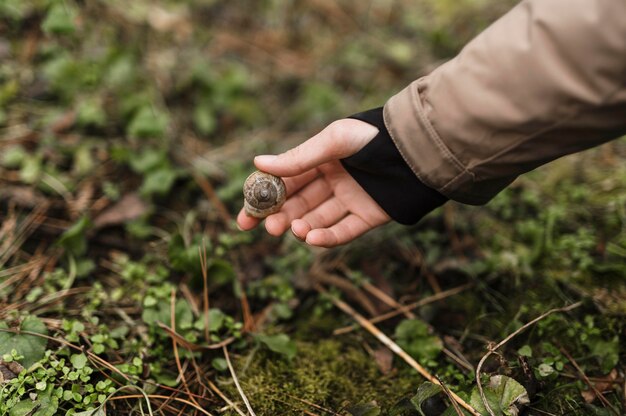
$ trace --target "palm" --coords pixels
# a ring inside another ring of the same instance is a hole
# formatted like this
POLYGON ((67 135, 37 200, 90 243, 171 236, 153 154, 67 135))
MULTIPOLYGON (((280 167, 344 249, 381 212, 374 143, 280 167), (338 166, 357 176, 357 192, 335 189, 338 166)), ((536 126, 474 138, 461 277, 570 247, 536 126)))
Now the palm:
MULTIPOLYGON (((341 120, 300 146, 280 155, 271 161, 255 159, 258 168, 283 177, 287 188, 287 200, 279 212, 267 217, 265 227, 270 234, 279 236, 290 228, 295 235, 312 245, 330 247, 346 243, 370 230, 387 222, 390 218, 344 169, 339 160, 357 152, 377 133, 377 129, 365 123, 355 120, 341 120)), ((252 229, 261 221, 247 216, 242 209, 237 219, 238 226, 245 230, 252 229)))
POLYGON ((355 215, 373 228, 389 221, 389 217, 346 171, 338 161, 333 161, 319 167, 319 169, 332 190, 333 196, 344 209, 349 213, 355 215))

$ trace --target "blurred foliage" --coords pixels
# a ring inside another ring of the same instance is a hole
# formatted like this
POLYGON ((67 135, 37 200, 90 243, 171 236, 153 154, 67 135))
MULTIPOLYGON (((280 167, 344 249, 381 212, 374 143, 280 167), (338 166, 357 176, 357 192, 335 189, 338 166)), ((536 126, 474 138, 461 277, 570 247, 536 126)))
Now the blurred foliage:
MULTIPOLYGON (((231 219, 241 204, 241 185, 250 170, 254 153, 285 149, 340 117, 383 104, 387 98, 459 51, 466 42, 515 3, 511 0, 233 1, 3 0, 0 5, 0 354, 4 363, 17 362, 27 368, 0 386, 0 415, 91 414, 199 414, 197 407, 235 415, 217 391, 244 409, 221 347, 226 344, 237 375, 257 414, 317 414, 404 415, 451 410, 446 398, 362 331, 333 337, 332 330, 353 322, 310 288, 310 269, 321 268, 344 280, 331 291, 367 314, 368 307, 382 314, 388 307, 374 297, 354 297, 370 283, 406 303, 470 281, 474 287, 449 299, 417 308, 415 317, 379 323, 381 328, 468 402, 475 391, 474 374, 441 352, 453 353, 475 366, 489 342, 497 342, 550 308, 583 299, 584 306, 567 314, 551 315, 507 344, 484 365, 485 387, 494 373, 527 390, 534 410, 556 414, 610 414, 608 408, 588 389, 571 359, 604 390, 607 401, 619 409, 624 377, 626 294, 626 141, 618 141, 584 154, 566 158, 519 179, 483 209, 450 204, 412 228, 389 225, 345 247, 318 253, 290 237, 275 239, 261 231, 237 232, 231 219), (20 331, 48 334, 52 340, 20 331), (153 395, 150 408, 143 395, 153 395)), ((489 397, 506 411, 511 403, 503 388, 494 387, 489 397)))

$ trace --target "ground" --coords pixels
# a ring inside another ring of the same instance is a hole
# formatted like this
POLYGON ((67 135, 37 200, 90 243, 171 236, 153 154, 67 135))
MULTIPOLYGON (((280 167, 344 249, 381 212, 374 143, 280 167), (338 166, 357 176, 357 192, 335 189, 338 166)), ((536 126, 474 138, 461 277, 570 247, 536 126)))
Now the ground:
POLYGON ((481 383, 494 414, 512 414, 517 406, 532 415, 617 415, 625 412, 626 266, 626 143, 623 139, 555 162, 523 176, 483 208, 450 203, 410 228, 391 223, 346 246, 330 250, 312 249, 289 236, 274 238, 259 230, 244 234, 235 227, 233 218, 242 204, 241 187, 256 153, 281 151, 309 137, 334 119, 383 104, 388 97, 458 52, 464 44, 514 3, 494 0, 260 1, 103 1, 6 0, 0 4, 0 394, 0 415, 108 414, 407 415, 458 415, 447 394, 452 391, 481 414, 488 414, 476 387, 475 370, 487 352, 493 351, 480 368, 481 383), (436 389, 398 354, 398 345, 447 390, 436 389), (356 324, 358 317, 373 318, 418 303, 364 330, 356 324), (529 404, 522 407, 518 395, 527 393, 529 404), (396 352, 380 343, 386 334, 396 352))

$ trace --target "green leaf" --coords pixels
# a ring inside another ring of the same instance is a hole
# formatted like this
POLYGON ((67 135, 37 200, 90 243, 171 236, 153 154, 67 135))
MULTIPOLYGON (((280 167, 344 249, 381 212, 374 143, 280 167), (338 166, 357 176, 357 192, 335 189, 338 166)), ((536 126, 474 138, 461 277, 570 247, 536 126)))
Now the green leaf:
POLYGON ((209 135, 214 131, 217 126, 217 122, 215 117, 214 112, 210 105, 203 102, 194 108, 193 117, 193 121, 195 126, 201 134, 205 135, 209 135))
POLYGON ((143 106, 137 111, 127 127, 128 136, 142 138, 160 138, 164 137, 169 121, 168 115, 151 106, 143 106))
POLYGON ((220 357, 213 359, 211 363, 214 368, 219 371, 226 371, 228 368, 227 361, 223 358, 218 358, 220 357))
MULTIPOLYGON (((492 411, 497 415, 510 416, 517 416, 522 407, 529 403, 529 398, 528 394, 523 386, 515 380, 509 377, 501 375, 491 376, 489 386, 483 388, 488 403, 492 411)), ((481 414, 489 414, 480 396, 478 389, 476 387, 471 394, 470 404, 481 414)))
POLYGON ((352 406, 348 407, 346 410, 353 416, 377 416, 381 414, 381 409, 374 401, 369 403, 362 403, 352 406))
POLYGON ((38 156, 26 155, 22 162, 22 165, 20 171, 20 178, 24 183, 29 184, 33 184, 38 181, 43 171, 41 158, 38 156))
MULTIPOLYGON (((171 319, 170 302, 160 302, 155 307, 145 308, 142 313, 142 320, 148 324, 153 324, 160 322, 168 326, 171 326, 171 319)), ((178 299, 175 305, 175 317, 177 329, 188 329, 192 327, 193 321, 193 314, 190 306, 185 299, 178 299)))
MULTIPOLYGON (((27 369, 42 358, 43 358, 47 342, 45 338, 27 334, 20 333, 0 332, 0 355, 6 354, 10 354, 14 348, 18 353, 24 357, 20 363, 27 369)), ((46 335, 48 334, 47 328, 41 320, 34 316, 29 316, 20 324, 20 330, 46 335)), ((5 322, 0 322, 0 328, 8 328, 5 322)))
POLYGON ((170 166, 166 153, 160 150, 148 149, 137 155, 124 155, 127 157, 131 167, 135 172, 144 174, 151 171, 168 166, 170 166))
POLYGON ((12 407, 9 413, 9 416, 25 416, 30 414, 38 403, 29 399, 24 399, 26 400, 22 400, 12 407))
POLYGON ((25 399, 17 403, 9 412, 9 416, 53 416, 56 414, 58 407, 58 398, 52 394, 54 387, 53 385, 49 385, 45 391, 38 394, 36 400, 25 399), (33 413, 36 408, 37 410, 33 413))
POLYGON ((86 356, 82 353, 80 354, 75 354, 71 356, 70 360, 72 364, 75 369, 80 369, 84 368, 88 361, 86 356))
POLYGON ((56 34, 72 34, 75 30, 75 26, 74 21, 76 17, 76 10, 65 2, 59 2, 51 6, 44 20, 41 25, 42 30, 47 33, 56 34))
POLYGON ((401 322, 396 328, 395 335, 398 345, 404 349, 410 355, 419 360, 425 361, 435 359, 440 353, 443 347, 442 341, 436 336, 430 335, 428 327, 426 323, 417 319, 408 319, 401 322))
POLYGON ((598 407, 591 404, 584 404, 584 408, 587 412, 585 414, 589 416, 613 416, 614 414, 608 408, 598 407))
POLYGON ((191 307, 188 302, 184 299, 178 299, 175 306, 175 316, 177 328, 188 329, 192 327, 193 321, 193 313, 191 307))
POLYGON ((543 363, 538 366, 538 371, 540 376, 543 377, 547 377, 554 373, 555 369, 550 365, 545 363, 543 363))
POLYGON ((219 286, 232 282, 235 279, 236 275, 232 264, 225 260, 217 259, 213 259, 208 267, 208 278, 210 283, 219 286))
POLYGON ((222 327, 226 316, 221 310, 217 309, 209 309, 209 331, 214 332, 219 331, 222 327))
POLYGON ((272 351, 281 354, 286 355, 288 359, 294 358, 297 352, 297 348, 295 342, 290 339, 286 334, 280 334, 276 335, 257 335, 257 339, 268 347, 272 351))
POLYGON ((57 244, 66 249, 71 254, 77 257, 83 255, 87 249, 87 245, 86 232, 91 225, 91 222, 87 216, 83 216, 71 227, 61 235, 57 242, 57 244))
POLYGON ((74 164, 73 169, 77 174, 82 176, 87 174, 92 173, 95 163, 92 154, 92 146, 86 143, 81 145, 75 150, 74 157, 74 164))
POLYGON ((419 387, 416 394, 409 400, 414 406, 417 411, 423 416, 427 416, 423 412, 421 408, 422 404, 428 399, 437 395, 443 391, 442 387, 433 383, 429 382, 423 382, 419 387))
POLYGON ((590 337, 586 343, 590 350, 592 355, 598 360, 604 373, 609 373, 612 369, 616 367, 619 361, 619 355, 620 345, 618 336, 616 336, 612 339, 607 341, 599 337, 590 337))
POLYGON ((39 405, 38 410, 31 416, 53 416, 57 414, 58 404, 59 400, 53 393, 54 385, 50 384, 47 389, 45 393, 39 393, 37 401, 39 405))
POLYGON ((157 195, 162 196, 168 194, 178 176, 175 170, 169 167, 165 167, 160 169, 150 172, 145 175, 143 183, 140 189, 141 196, 157 195))
POLYGON ((96 409, 90 409, 85 411, 74 413, 72 414, 75 416, 106 416, 106 414, 103 409, 103 408, 100 407, 96 409))
POLYGON ((518 353, 520 356, 531 357, 532 357, 532 349, 529 345, 525 345, 518 349, 518 353))
POLYGON ((186 245, 183 237, 179 233, 172 236, 168 245, 168 255, 170 263, 174 269, 178 271, 192 273, 195 275, 200 275, 201 270, 200 263, 199 244, 194 244, 186 245))
POLYGON ((106 114, 104 110, 102 102, 96 98, 91 98, 83 102, 78 106, 77 115, 77 123, 81 126, 85 127, 89 126, 102 127, 106 124, 106 114))
POLYGON ((10 169, 14 169, 20 167, 27 156, 27 153, 24 148, 18 145, 17 145, 6 148, 1 157, 1 164, 5 167, 10 169))
POLYGON ((138 66, 135 58, 130 54, 124 54, 115 59, 109 66, 104 76, 104 84, 112 88, 119 90, 132 85, 136 81, 137 75, 137 68, 138 66))
POLYGON ((25 2, 22 0, 3 0, 0 4, 0 16, 8 18, 16 21, 24 19, 26 15, 31 11, 32 4, 25 2))

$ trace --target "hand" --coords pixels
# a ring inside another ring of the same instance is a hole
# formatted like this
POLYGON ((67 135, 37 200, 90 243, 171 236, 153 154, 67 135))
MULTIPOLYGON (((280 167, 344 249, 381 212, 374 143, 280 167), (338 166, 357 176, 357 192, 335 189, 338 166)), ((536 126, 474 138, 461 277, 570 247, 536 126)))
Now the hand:
MULTIPOLYGON (((311 245, 325 247, 332 247, 346 243, 374 228, 388 222, 390 218, 385 212, 360 186, 345 170, 339 160, 355 154, 377 135, 379 129, 369 124, 355 119, 342 119, 331 124, 318 134, 295 148, 276 156, 270 155, 257 156, 254 161, 255 165, 259 170, 283 177, 287 190, 287 200, 280 211, 267 217, 265 221, 265 228, 270 235, 279 236, 290 228, 295 236, 311 245)), ((242 208, 237 218, 237 224, 243 230, 250 230, 259 224, 260 220, 246 215, 242 208)))

